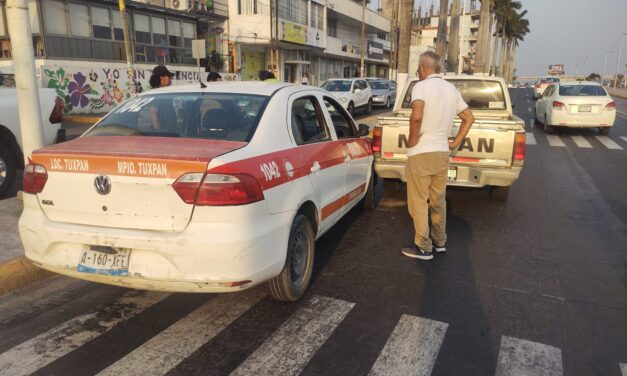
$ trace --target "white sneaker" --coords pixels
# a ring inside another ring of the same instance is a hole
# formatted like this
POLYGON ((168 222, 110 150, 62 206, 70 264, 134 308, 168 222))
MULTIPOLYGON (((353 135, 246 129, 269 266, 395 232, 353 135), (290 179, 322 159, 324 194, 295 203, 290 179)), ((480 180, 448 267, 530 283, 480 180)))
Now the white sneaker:
POLYGON ((435 252, 439 253, 443 253, 446 252, 446 247, 445 245, 441 246, 438 246, 434 244, 433 247, 435 252))

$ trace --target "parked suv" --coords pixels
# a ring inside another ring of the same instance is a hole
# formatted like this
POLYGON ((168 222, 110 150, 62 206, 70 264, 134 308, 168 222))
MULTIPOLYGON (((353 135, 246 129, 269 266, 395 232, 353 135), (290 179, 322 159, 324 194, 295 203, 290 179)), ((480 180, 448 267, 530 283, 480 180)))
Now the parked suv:
POLYGON ((339 102, 352 116, 357 109, 363 109, 367 114, 371 113, 373 101, 371 87, 365 79, 355 78, 339 79, 341 78, 334 78, 323 82, 320 87, 332 93, 337 98, 339 102))
POLYGON ((395 102, 396 94, 396 82, 391 80, 375 78, 368 78, 366 79, 370 86, 372 90, 373 101, 373 105, 378 106, 383 106, 386 108, 392 107, 395 102))

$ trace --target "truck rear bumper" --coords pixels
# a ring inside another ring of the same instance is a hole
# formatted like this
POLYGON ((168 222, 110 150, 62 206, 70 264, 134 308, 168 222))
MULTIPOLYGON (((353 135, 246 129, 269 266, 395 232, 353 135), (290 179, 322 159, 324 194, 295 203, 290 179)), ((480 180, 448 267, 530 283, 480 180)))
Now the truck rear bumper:
MULTIPOLYGON (((451 167, 457 167, 457 179, 448 181, 447 185, 452 186, 474 187, 479 188, 486 186, 511 186, 518 178, 522 167, 512 167, 508 169, 496 168, 490 168, 451 164, 451 167)), ((406 183, 405 167, 406 163, 382 162, 375 162, 374 167, 375 171, 379 177, 386 179, 398 179, 406 183)))

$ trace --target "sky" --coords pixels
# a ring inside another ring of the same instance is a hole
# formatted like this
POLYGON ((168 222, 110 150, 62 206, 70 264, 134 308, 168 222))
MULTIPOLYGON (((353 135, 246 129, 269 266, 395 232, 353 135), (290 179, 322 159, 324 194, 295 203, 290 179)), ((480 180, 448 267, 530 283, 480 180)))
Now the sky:
MULTIPOLYGON (((618 54, 619 40, 622 34, 627 32, 627 0, 519 0, 528 12, 526 16, 530 23, 531 31, 520 44, 517 54, 517 76, 547 74, 548 64, 564 64, 566 74, 588 75, 593 72, 602 74, 606 48, 614 52, 607 55, 606 75, 615 73, 618 54)), ((622 40, 622 52, 619 67, 619 73, 625 73, 627 61, 627 34, 622 40)))

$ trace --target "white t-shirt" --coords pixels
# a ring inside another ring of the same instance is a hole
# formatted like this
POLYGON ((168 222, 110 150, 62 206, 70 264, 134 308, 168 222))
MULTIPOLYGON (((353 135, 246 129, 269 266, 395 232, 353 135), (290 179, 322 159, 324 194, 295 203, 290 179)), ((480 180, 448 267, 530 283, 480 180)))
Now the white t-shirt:
POLYGON ((449 145, 448 141, 455 117, 468 108, 468 106, 455 86, 443 79, 440 75, 432 74, 425 79, 416 83, 412 89, 411 98, 412 105, 415 100, 420 100, 424 102, 424 109, 420 133, 420 138, 417 145, 408 149, 407 155, 410 156, 422 153, 433 152, 449 152, 449 145))

